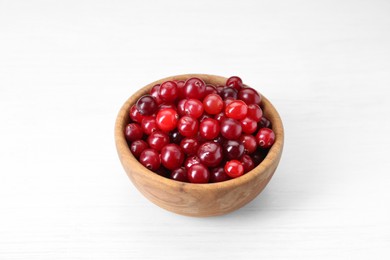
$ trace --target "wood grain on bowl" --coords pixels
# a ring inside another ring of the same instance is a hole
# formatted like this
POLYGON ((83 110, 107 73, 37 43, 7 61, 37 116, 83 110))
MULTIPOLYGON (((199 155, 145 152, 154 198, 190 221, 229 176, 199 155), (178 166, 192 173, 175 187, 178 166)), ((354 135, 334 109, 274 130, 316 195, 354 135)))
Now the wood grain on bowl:
POLYGON ((168 80, 185 80, 191 77, 198 77, 209 83, 216 85, 225 85, 226 78, 218 76, 203 74, 187 74, 165 78, 149 84, 138 91, 127 100, 120 110, 115 125, 115 140, 118 154, 121 162, 128 176, 137 189, 147 198, 157 205, 165 209, 182 215, 202 217, 205 216, 214 216, 228 213, 240 208, 255 198, 265 187, 272 177, 277 167, 280 160, 283 148, 284 138, 284 132, 282 122, 278 113, 271 103, 263 96, 262 99, 262 106, 264 115, 271 121, 273 130, 276 136, 275 142, 265 158, 256 168, 242 176, 228 181, 218 183, 198 184, 194 184, 175 181, 158 175, 142 166, 132 154, 129 148, 124 135, 124 128, 130 122, 129 113, 130 107, 143 95, 147 93, 155 85, 168 80))

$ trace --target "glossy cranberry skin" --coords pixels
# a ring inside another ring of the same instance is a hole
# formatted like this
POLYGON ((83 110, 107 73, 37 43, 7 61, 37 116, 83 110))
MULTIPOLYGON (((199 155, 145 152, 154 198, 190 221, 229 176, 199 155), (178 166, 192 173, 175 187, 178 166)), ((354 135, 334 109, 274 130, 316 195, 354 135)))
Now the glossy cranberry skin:
POLYGON ((223 110, 224 104, 224 103, 221 97, 217 94, 209 94, 204 98, 203 103, 204 109, 208 114, 215 115, 219 113, 223 110))
POLYGON ((141 140, 137 140, 133 142, 132 142, 130 146, 130 150, 134 156, 135 158, 136 156, 137 160, 142 152, 143 151, 149 147, 147 143, 145 141, 141 140))
POLYGON ((184 108, 185 114, 192 117, 193 118, 198 118, 202 115, 204 110, 202 102, 198 100, 194 99, 188 99, 186 103, 184 104, 184 108))
POLYGON ((244 173, 246 173, 250 171, 255 167, 254 163, 252 159, 249 155, 243 155, 241 159, 241 162, 244 168, 244 173))
POLYGON ((184 182, 188 182, 187 172, 185 168, 183 167, 176 169, 171 172, 170 177, 172 179, 178 181, 184 182))
POLYGON ((210 172, 210 181, 211 183, 222 182, 231 179, 225 172, 223 167, 219 167, 212 169, 210 172))
POLYGON ((197 135, 199 124, 197 120, 191 117, 187 116, 184 116, 179 119, 179 121, 177 127, 180 134, 185 137, 193 137, 197 135))
POLYGON ((161 162, 159 153, 155 150, 150 148, 146 148, 140 155, 139 160, 141 164, 150 170, 155 171, 158 169, 159 169, 161 162))
POLYGON ((159 95, 162 100, 166 102, 171 102, 175 101, 178 96, 178 91, 176 82, 172 81, 166 81, 162 83, 159 89, 159 95))
POLYGON ((198 78, 190 78, 185 82, 184 91, 186 98, 190 99, 194 99, 203 100, 206 90, 206 85, 204 81, 198 78))
POLYGON ((180 133, 179 133, 177 129, 174 130, 170 132, 169 131, 169 135, 170 141, 171 143, 180 144, 180 143, 183 138, 180 133))
POLYGON ((258 125, 258 129, 263 128, 271 128, 271 123, 267 118, 263 116, 259 122, 258 125))
POLYGON ((242 100, 243 101, 248 105, 253 104, 260 104, 261 100, 261 96, 259 95, 257 91, 251 88, 242 88, 238 93, 238 99, 242 100))
POLYGON ((161 151, 161 162, 164 167, 170 170, 174 170, 181 167, 183 163, 185 157, 183 152, 179 146, 175 144, 169 144, 165 146, 164 146, 161 151))
POLYGON ((245 148, 244 150, 244 145, 238 141, 234 140, 226 140, 223 145, 224 155, 225 156, 224 158, 228 160, 237 159, 239 159, 244 154, 245 148))
POLYGON ((269 148, 274 144, 275 138, 275 136, 274 131, 268 128, 261 128, 256 135, 256 138, 258 146, 262 148, 269 148))
POLYGON ((158 85, 153 86, 150 92, 150 94, 155 100, 158 105, 162 104, 163 102, 163 101, 160 97, 159 93, 160 89, 160 84, 156 84, 158 85))
POLYGON ((252 135, 251 135, 244 134, 240 136, 239 141, 243 144, 244 148, 246 154, 251 154, 256 151, 257 145, 256 138, 252 135))
POLYGON ((223 158, 223 152, 220 144, 212 142, 206 142, 202 144, 201 144, 197 152, 197 155, 201 162, 203 164, 209 167, 214 167, 218 166, 221 162, 223 158))
POLYGON ((261 108, 256 104, 251 104, 247 106, 249 107, 248 108, 247 117, 253 119, 254 121, 259 122, 261 120, 263 113, 261 108))
POLYGON ((250 134, 254 133, 257 129, 257 122, 254 120, 250 118, 247 117, 240 121, 242 127, 242 131, 246 134, 250 134))
POLYGON ((186 97, 185 93, 184 89, 185 91, 185 82, 182 80, 178 80, 180 81, 176 81, 178 92, 178 98, 180 99, 184 99, 186 97))
POLYGON ((135 123, 131 123, 127 125, 125 129, 125 136, 127 141, 130 142, 131 142, 142 139, 143 135, 143 131, 141 126, 139 124, 135 123))
POLYGON ((158 106, 156 100, 150 95, 145 95, 141 97, 137 100, 136 106, 139 112, 143 115, 151 115, 155 113, 157 109, 158 106))
POLYGON ((222 122, 226 117, 224 113, 222 112, 214 116, 214 120, 215 118, 219 123, 223 123, 222 122))
POLYGON ((196 164, 200 164, 201 163, 200 159, 196 156, 189 156, 191 157, 187 157, 184 163, 184 166, 187 170, 192 166, 196 164))
POLYGON ((241 120, 245 118, 247 114, 248 108, 244 101, 239 100, 235 100, 228 104, 225 109, 225 113, 227 117, 239 120, 241 120))
POLYGON ((220 95, 224 101, 225 99, 231 97, 229 98, 237 99, 237 94, 238 94, 237 90, 231 87, 226 87, 222 89, 220 95))
POLYGON ((231 160, 226 163, 224 168, 225 172, 228 176, 232 178, 236 178, 244 174, 244 168, 241 162, 237 160, 231 160))
POLYGON ((210 174, 208 168, 205 166, 201 164, 198 164, 194 165, 189 168, 187 173, 188 179, 191 183, 208 183, 210 178, 210 174))
POLYGON ((208 140, 211 140, 215 138, 219 135, 220 131, 220 126, 218 121, 214 119, 210 118, 206 118, 208 119, 204 119, 200 124, 200 129, 199 127, 200 134, 202 137, 208 140))
POLYGON ((210 84, 208 84, 207 83, 205 92, 204 96, 206 96, 210 94, 217 94, 217 91, 215 86, 210 84))
POLYGON ((177 107, 177 111, 180 116, 182 116, 186 115, 185 109, 185 105, 187 101, 187 99, 182 99, 178 102, 177 107))
POLYGON ((146 116, 144 117, 143 117, 141 125, 143 131, 146 135, 150 135, 150 134, 158 129, 157 127, 156 118, 152 116, 146 116))
POLYGON ((163 103, 159 105, 158 110, 166 109, 169 108, 174 110, 178 110, 177 109, 174 103, 163 103))
POLYGON ((144 116, 139 112, 136 106, 137 105, 133 105, 130 109, 130 113, 129 113, 131 120, 137 123, 142 123, 142 120, 144 116))
POLYGON ((155 131, 149 135, 147 139, 147 143, 149 144, 149 147, 154 149, 157 151, 161 151, 162 148, 168 144, 169 144, 169 136, 165 133, 161 131, 155 131))
POLYGON ((228 79, 226 83, 226 85, 234 88, 238 91, 242 88, 243 84, 242 79, 237 76, 233 76, 229 78, 228 79))
POLYGON ((197 139, 195 138, 185 138, 181 141, 180 146, 185 154, 188 155, 195 155, 197 152, 199 145, 199 143, 197 139))
POLYGON ((222 120, 221 125, 221 129, 220 131, 222 136, 227 139, 231 140, 235 140, 239 138, 242 132, 242 127, 239 121, 236 120, 231 118, 226 118, 222 120))
POLYGON ((167 109, 163 109, 159 110, 156 117, 156 121, 158 128, 162 130, 167 132, 172 130, 176 128, 179 120, 179 116, 175 109, 168 108, 167 109))

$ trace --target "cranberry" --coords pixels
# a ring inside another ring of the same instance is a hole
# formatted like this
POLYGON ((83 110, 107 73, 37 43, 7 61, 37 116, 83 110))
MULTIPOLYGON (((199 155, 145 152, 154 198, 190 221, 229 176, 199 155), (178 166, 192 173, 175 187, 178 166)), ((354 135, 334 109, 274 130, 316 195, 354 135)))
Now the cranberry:
POLYGON ((178 110, 177 109, 174 103, 163 103, 159 105, 158 110, 166 109, 169 108, 174 110, 178 110))
POLYGON ((184 91, 185 83, 183 80, 178 80, 180 81, 176 81, 178 92, 178 98, 180 99, 184 99, 186 96, 184 91))
POLYGON ((239 159, 244 153, 244 145, 238 141, 234 140, 227 140, 223 145, 225 158, 229 160, 235 159, 239 159))
POLYGON ((125 129, 125 136, 127 140, 127 141, 132 142, 136 140, 138 140, 142 139, 143 135, 143 131, 141 126, 139 124, 135 123, 131 123, 127 125, 125 129))
POLYGON ((163 101, 160 97, 159 93, 160 89, 160 84, 156 84, 158 85, 153 86, 150 92, 150 94, 155 100, 158 105, 162 103, 163 103, 163 101))
POLYGON ((157 103, 155 99, 150 95, 145 95, 138 99, 138 100, 136 104, 138 111, 143 115, 152 115, 157 109, 157 103))
POLYGON ((231 97, 229 98, 237 99, 237 90, 231 87, 226 87, 222 89, 220 95, 222 98, 222 99, 226 100, 224 99, 231 97))
POLYGON ((197 132, 198 132, 199 124, 197 120, 191 117, 187 116, 184 116, 179 119, 179 121, 177 127, 180 134, 185 137, 192 137, 196 136, 197 132))
POLYGON ((244 169, 244 173, 246 173, 252 170, 254 167, 255 166, 253 161, 252 158, 248 155, 243 155, 241 159, 241 163, 242 163, 244 169))
POLYGON ((246 155, 247 154, 251 154, 256 150, 257 146, 256 138, 252 135, 248 135, 244 134, 245 135, 241 135, 239 139, 240 143, 242 143, 244 147, 246 155))
POLYGON ((177 85, 174 81, 167 81, 163 83, 162 83, 159 89, 159 95, 162 100, 167 102, 171 102, 175 101, 178 96, 178 92, 177 85))
POLYGON ((230 178, 225 172, 223 167, 218 167, 211 170, 210 175, 210 182, 214 183, 218 182, 222 182, 230 179, 230 178))
POLYGON ((164 167, 163 166, 159 166, 161 167, 156 170, 154 170, 155 173, 163 177, 169 178, 170 176, 170 171, 164 167))
POLYGON ((258 128, 271 128, 271 123, 267 118, 263 116, 260 121, 258 125, 258 128))
POLYGON ((149 135, 156 130, 157 130, 157 125, 155 117, 151 116, 144 116, 142 120, 142 124, 141 124, 143 132, 147 135, 149 135))
POLYGON ((199 144, 198 140, 195 138, 185 138, 181 141, 180 146, 185 154, 189 155, 193 155, 196 154, 197 150, 198 150, 199 144))
POLYGON ((207 83, 206 88, 204 96, 206 96, 210 94, 217 94, 217 92, 216 87, 210 84, 208 84, 207 83))
POLYGON ((208 119, 204 119, 200 124, 200 128, 199 128, 201 136, 206 139, 211 140, 215 138, 219 135, 220 131, 220 126, 218 121, 214 119, 210 118, 206 118, 208 119))
POLYGON ((150 148, 146 148, 140 155, 139 160, 141 164, 150 170, 155 171, 160 167, 161 162, 159 153, 155 150, 150 148))
POLYGON ((275 139, 275 135, 273 131, 271 129, 267 128, 261 128, 256 135, 256 138, 258 146, 262 148, 270 148, 274 143, 275 139))
POLYGON ((222 99, 219 95, 215 94, 210 94, 206 96, 203 101, 203 105, 206 112, 213 115, 220 113, 222 111, 224 104, 222 99))
POLYGON ((228 161, 225 166, 224 169, 227 175, 228 175, 232 178, 236 178, 244 174, 244 168, 241 162, 237 160, 230 160, 232 161, 228 161))
POLYGON ((179 115, 182 116, 186 115, 185 110, 185 105, 187 101, 187 99, 182 99, 178 102, 177 106, 177 110, 179 115))
POLYGON ((203 100, 206 90, 206 85, 204 81, 198 78, 189 78, 185 83, 184 92, 186 96, 188 99, 192 98, 194 99, 203 100))
POLYGON ((263 113, 261 108, 256 104, 251 104, 247 106, 249 107, 248 108, 247 117, 248 117, 258 122, 261 120, 263 113))
POLYGON ((257 150, 252 154, 251 155, 253 161, 255 165, 259 165, 265 158, 267 154, 267 150, 257 149, 259 150, 257 150))
POLYGON ((143 151, 149 147, 147 143, 145 141, 141 140, 137 140, 133 142, 132 142, 130 146, 130 150, 135 157, 138 158, 142 152, 143 151))
POLYGON ((222 112, 214 116, 214 120, 215 119, 220 123, 226 118, 225 114, 222 112))
POLYGON ((160 129, 167 132, 172 130, 176 128, 179 118, 179 116, 177 112, 173 109, 169 108, 165 109, 163 109, 158 112, 156 118, 157 125, 159 128, 160 129))
POLYGON ((164 146, 161 151, 161 162, 164 167, 170 170, 174 170, 180 167, 182 164, 184 160, 184 154, 179 146, 175 144, 169 144, 165 146, 164 146))
POLYGON ((234 101, 235 101, 235 99, 231 97, 227 97, 229 98, 224 99, 224 107, 226 108, 228 105, 234 101))
POLYGON ((183 137, 181 135, 177 129, 174 130, 169 133, 170 141, 171 143, 180 144, 181 141, 183 137))
POLYGON ((201 164, 197 164, 190 167, 187 174, 188 178, 191 183, 208 183, 210 178, 210 174, 206 166, 205 166, 201 164))
POLYGON ((130 109, 130 113, 129 113, 131 120, 137 123, 141 123, 144 116, 139 112, 136 106, 137 105, 133 105, 130 109))
POLYGON ((261 100, 261 96, 259 95, 257 91, 251 88, 243 88, 239 91, 238 95, 238 99, 239 99, 243 101, 248 105, 253 104, 260 104, 261 100))
POLYGON ((205 120, 205 119, 212 118, 212 116, 208 114, 204 114, 199 118, 199 122, 201 122, 205 120))
POLYGON ((150 147, 158 151, 160 151, 163 147, 169 143, 169 138, 167 134, 161 131, 156 131, 152 133, 151 133, 147 139, 147 141, 150 147))
POLYGON ((242 79, 236 76, 233 76, 229 78, 226 83, 227 86, 230 86, 234 88, 238 91, 242 88, 243 84, 242 80, 240 80, 242 79))
POLYGON ((247 106, 244 102, 240 100, 237 100, 232 102, 226 106, 225 111, 226 116, 235 119, 240 120, 245 118, 247 114, 248 107, 247 106))
POLYGON ((238 139, 240 136, 242 132, 242 127, 239 121, 236 120, 231 118, 224 118, 226 119, 222 120, 221 127, 221 134, 224 138, 232 140, 238 139))
POLYGON ((200 100, 192 99, 188 99, 186 103, 184 104, 184 108, 185 114, 194 118, 198 118, 202 115, 204 110, 202 102, 198 101, 200 100))
POLYGON ((184 163, 184 167, 188 170, 192 165, 199 164, 201 163, 200 159, 196 156, 190 156, 189 158, 188 156, 184 163))
POLYGON ((188 182, 187 172, 185 168, 183 167, 176 169, 171 172, 170 177, 172 179, 178 181, 184 182, 188 182))
POLYGON ((247 134, 251 134, 255 132, 257 129, 257 122, 254 120, 250 118, 247 117, 240 121, 242 127, 242 131, 247 134))
POLYGON ((223 158, 222 148, 221 148, 220 144, 219 144, 212 142, 204 142, 199 148, 197 152, 197 155, 202 163, 207 166, 211 167, 215 167, 219 165, 221 162, 223 158))
POLYGON ((222 91, 225 87, 225 86, 220 85, 216 87, 217 93, 219 95, 221 95, 222 91))

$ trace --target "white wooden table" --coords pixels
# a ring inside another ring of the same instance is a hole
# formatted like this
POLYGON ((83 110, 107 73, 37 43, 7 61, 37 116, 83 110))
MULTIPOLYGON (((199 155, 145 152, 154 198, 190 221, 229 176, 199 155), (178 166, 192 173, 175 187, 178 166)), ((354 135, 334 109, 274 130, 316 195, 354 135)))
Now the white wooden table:
POLYGON ((390 259, 390 121, 390 1, 160 1, 0 1, 0 168, 0 259, 205 259, 378 259, 390 259), (162 77, 184 73, 206 73, 226 76, 238 75, 269 98, 278 109, 284 121, 286 134, 285 148, 281 163, 272 181, 258 198, 240 210, 226 216, 210 218, 188 218, 162 210, 145 199, 128 180, 117 158, 113 137, 113 128, 116 114, 122 104, 137 88, 162 77))

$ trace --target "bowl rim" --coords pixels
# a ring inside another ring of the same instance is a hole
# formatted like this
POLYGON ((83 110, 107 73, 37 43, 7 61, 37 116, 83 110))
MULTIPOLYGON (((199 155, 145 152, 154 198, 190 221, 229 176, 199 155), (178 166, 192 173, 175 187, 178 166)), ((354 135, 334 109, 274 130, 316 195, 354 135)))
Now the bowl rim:
MULTIPOLYGON (((232 189, 235 187, 240 186, 254 179, 259 177, 272 165, 274 161, 278 160, 284 144, 284 130, 282 122, 278 112, 269 100, 260 92, 261 93, 263 106, 272 116, 272 128, 275 134, 275 142, 262 162, 252 170, 239 177, 222 182, 199 184, 176 181, 159 175, 144 167, 144 178, 148 178, 151 182, 161 183, 172 188, 178 188, 188 190, 192 190, 200 192, 207 190, 222 189, 232 189)), ((138 164, 143 167, 137 159, 132 154, 125 138, 124 131, 124 121, 129 117, 128 112, 130 108, 140 96, 144 95, 155 85, 168 80, 184 80, 193 77, 198 77, 208 83, 208 79, 212 78, 221 82, 226 82, 227 78, 220 76, 208 74, 181 74, 160 79, 146 85, 131 95, 121 107, 116 118, 114 133, 115 137, 115 142, 119 157, 123 165, 125 160, 127 165, 138 164)), ((131 171, 131 173, 127 172, 127 174, 133 174, 131 171)))

